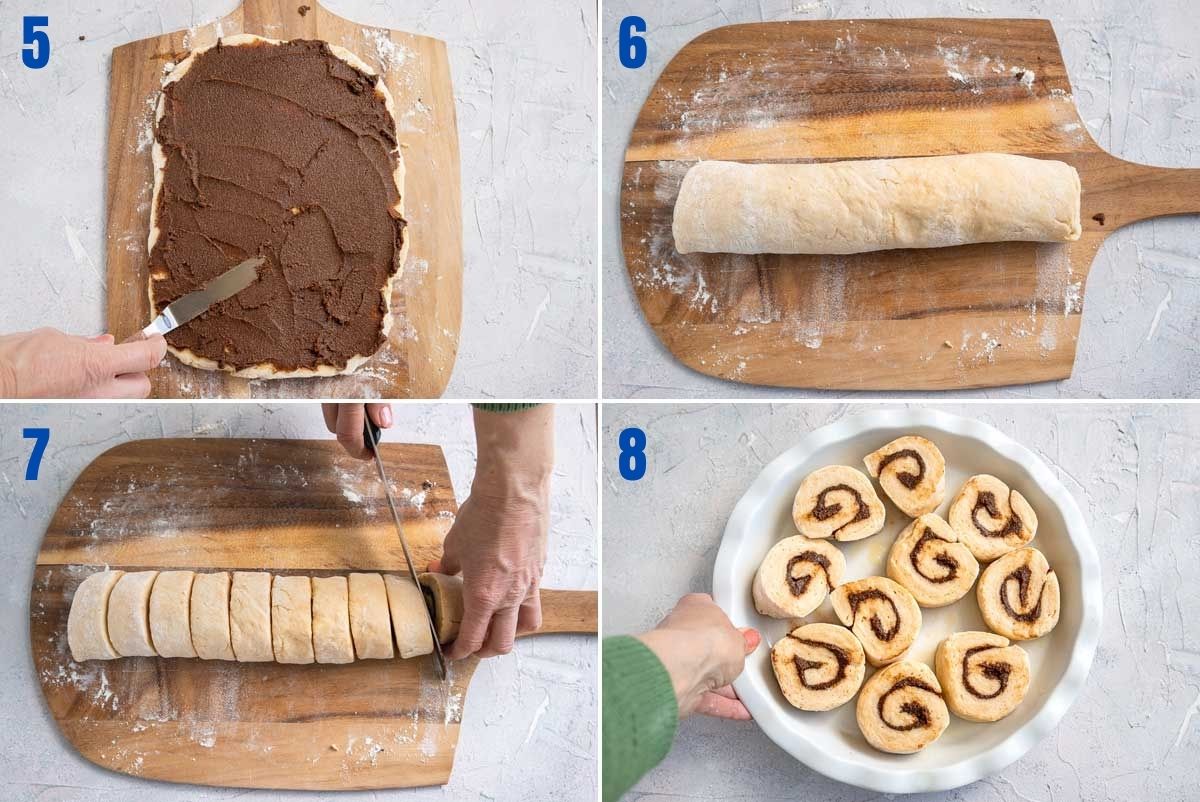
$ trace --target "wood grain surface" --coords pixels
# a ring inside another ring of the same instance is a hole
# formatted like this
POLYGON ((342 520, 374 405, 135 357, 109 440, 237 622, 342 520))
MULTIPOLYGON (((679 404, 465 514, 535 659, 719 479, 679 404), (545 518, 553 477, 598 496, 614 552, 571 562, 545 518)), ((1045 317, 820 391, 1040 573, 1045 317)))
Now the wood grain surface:
POLYGON ((348 48, 381 74, 394 99, 401 151, 406 164, 405 217, 409 222, 410 248, 401 278, 395 282, 392 301, 393 325, 388 341, 373 358, 351 375, 304 379, 250 380, 188 367, 171 358, 151 374, 154 396, 289 398, 438 397, 445 388, 455 360, 460 325, 463 267, 459 156, 454 98, 445 43, 437 39, 353 23, 329 12, 317 2, 245 0, 239 8, 215 23, 125 44, 112 50, 107 151, 107 328, 119 341, 151 322, 146 251, 153 180, 151 157, 153 112, 166 66, 178 62, 192 49, 209 45, 221 36, 248 33, 276 39, 315 38, 348 48))
MULTIPOLYGON (((404 560, 373 463, 352 459, 330 441, 195 438, 132 441, 103 453, 81 473, 52 518, 38 555, 30 601, 30 634, 36 673, 51 714, 66 739, 88 760, 115 771, 167 781, 260 788, 321 789, 381 788, 444 784, 450 776, 468 684, 477 664, 472 660, 451 663, 448 683, 440 683, 432 658, 360 661, 345 665, 291 665, 152 658, 73 662, 67 645, 66 622, 73 591, 85 577, 105 567, 127 569, 265 570, 277 574, 327 575, 358 570, 405 573, 404 560)), ((456 514, 455 496, 440 447, 383 443, 381 451, 416 562, 420 567, 441 556, 441 543, 456 514)), ((540 632, 596 632, 596 592, 547 590, 542 592, 544 624, 540 632)))
POLYGON ((1079 119, 1054 31, 1045 20, 908 19, 759 23, 716 28, 692 40, 667 65, 640 111, 626 151, 621 194, 622 243, 626 266, 644 316, 673 356, 701 373, 742 382, 790 387, 853 389, 953 389, 1062 379, 1072 371, 1088 271, 1105 235, 1123 225, 1152 216, 1200 212, 1200 170, 1151 168, 1117 159, 1099 149, 1079 119), (1082 238, 1071 244, 1001 243, 923 250, 896 250, 847 256, 678 254, 671 233, 673 207, 682 177, 696 160, 811 162, 952 154, 990 151, 1061 160, 1076 166, 1082 180, 1082 238))

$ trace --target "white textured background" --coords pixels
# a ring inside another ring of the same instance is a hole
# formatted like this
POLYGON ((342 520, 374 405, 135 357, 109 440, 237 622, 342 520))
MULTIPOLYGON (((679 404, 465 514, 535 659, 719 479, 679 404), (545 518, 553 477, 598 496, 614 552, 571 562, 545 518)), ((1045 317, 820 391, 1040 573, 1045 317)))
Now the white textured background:
MULTIPOLYGON (((521 639, 512 654, 480 663, 465 698, 461 735, 449 785, 406 792, 291 794, 174 785, 138 779, 100 769, 79 756, 57 732, 35 680, 29 646, 29 594, 38 545, 55 509, 83 467, 108 448, 131 439, 175 436, 329 438, 316 404, 161 404, 149 405, 0 405, 0 563, 6 567, 0 598, 0 748, 0 800, 119 802, 250 799, 341 800, 399 798, 406 800, 594 800, 596 792, 597 726, 596 638, 589 636, 547 636, 521 639), (52 434, 37 482, 24 480, 31 441, 21 438, 22 427, 49 426, 52 434)), ((558 461, 554 475, 550 546, 544 584, 548 587, 586 589, 597 588, 595 447, 596 411, 595 405, 559 405, 556 423, 558 461)), ((467 497, 476 457, 470 410, 466 404, 407 404, 393 406, 396 422, 387 440, 441 444, 459 502, 467 497)))
MULTIPOLYGON (((603 208, 604 396, 634 398, 845 397, 847 392, 760 388, 705 376, 683 366, 662 346, 640 313, 620 251, 618 201, 623 155, 639 109, 664 66, 683 45, 704 31, 728 24, 766 20, 914 17, 1037 17, 1053 21, 1081 119, 1101 147, 1119 157, 1156 166, 1200 168, 1200 29, 1194 0, 760 0, 676 0, 670 4, 628 0, 606 0, 603 13, 603 208), (616 60, 618 21, 630 13, 646 18, 649 59, 639 70, 626 69, 616 60)), ((1098 253, 1087 282, 1083 319, 1074 373, 1067 381, 954 393, 959 396, 1148 398, 1193 397, 1200 389, 1200 216, 1144 221, 1110 235, 1098 253)), ((903 395, 871 392, 870 397, 903 395)))
MULTIPOLYGON (((464 250, 464 303, 460 350, 445 397, 592 398, 596 388, 596 181, 596 9, 593 0, 510 3, 433 0, 408 1, 328 0, 324 7, 355 22, 433 36, 447 41, 455 94, 461 156, 464 250)), ((99 333, 105 324, 104 252, 106 106, 111 48, 127 42, 214 21, 235 9, 239 0, 126 0, 122 2, 0 0, 0 242, 4 243, 0 266, 8 281, 0 299, 0 331, 8 332, 48 325, 79 333, 99 333), (27 69, 20 60, 22 15, 47 14, 52 47, 49 65, 39 70, 27 69)))
MULTIPOLYGON (((996 775, 952 792, 889 798, 832 781, 806 768, 768 739, 753 722, 735 723, 697 717, 684 721, 668 759, 643 779, 628 798, 643 802, 690 799, 821 800, 832 802, 881 799, 1055 802, 1059 800, 1196 800, 1200 779, 1200 590, 1194 571, 1200 560, 1200 409, 1197 405, 1095 405, 957 404, 938 407, 988 423, 1040 455, 1078 501, 1100 552, 1104 593, 1103 632, 1086 688, 1054 733, 1023 758, 996 775)), ((711 572, 727 517, 763 466, 815 427, 869 410, 870 406, 817 404, 606 405, 604 412, 604 633, 635 633, 652 627, 685 592, 711 590, 711 572), (616 471, 618 431, 634 424, 647 432, 650 461, 645 479, 626 483, 616 471)))

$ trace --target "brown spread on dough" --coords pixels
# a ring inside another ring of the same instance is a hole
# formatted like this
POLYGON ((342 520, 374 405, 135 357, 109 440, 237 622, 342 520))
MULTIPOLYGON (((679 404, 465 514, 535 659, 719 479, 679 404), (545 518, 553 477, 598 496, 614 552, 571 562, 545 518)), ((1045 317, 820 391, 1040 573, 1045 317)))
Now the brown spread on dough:
POLYGON ((910 552, 910 562, 917 574, 929 581, 936 584, 944 583, 952 580, 957 576, 959 565, 956 559, 952 556, 943 552, 934 556, 934 562, 948 571, 942 576, 930 576, 923 571, 919 563, 919 556, 927 543, 934 540, 946 543, 950 542, 934 533, 929 527, 925 527, 919 539, 910 552))
POLYGON ((287 43, 217 46, 193 57, 189 71, 164 88, 163 113, 155 132, 167 160, 156 211, 160 234, 150 256, 155 312, 250 256, 265 256, 257 282, 166 337, 171 345, 238 370, 267 362, 283 372, 329 364, 342 371, 353 356, 370 356, 384 343, 383 324, 388 309, 381 291, 397 271, 407 223, 393 211, 400 198, 393 174, 397 164, 395 123, 375 85, 379 80, 338 59, 322 41, 294 40, 287 43))
POLYGON ((971 684, 971 672, 968 666, 968 661, 977 653, 996 648, 992 646, 982 646, 968 649, 962 659, 962 676, 965 689, 974 696, 981 699, 990 699, 998 697, 1007 687, 1012 667, 1008 664, 992 662, 981 662, 978 667, 984 676, 998 683, 998 687, 993 693, 982 693, 971 684))
POLYGON ((884 713, 885 702, 890 695, 907 687, 911 687, 937 695, 937 691, 926 683, 916 678, 906 677, 893 684, 891 688, 879 697, 877 704, 877 710, 881 721, 889 728, 899 731, 906 731, 928 726, 931 722, 929 709, 922 703, 915 701, 907 701, 901 705, 900 710, 912 719, 907 723, 897 725, 888 721, 884 713))
POLYGON ((986 537, 1005 538, 1011 535, 1019 534, 1022 530, 1022 522, 1010 505, 1010 514, 1003 528, 999 530, 990 530, 979 522, 977 515, 980 509, 984 510, 994 519, 1000 519, 1000 512, 994 494, 990 491, 980 491, 977 496, 975 503, 971 511, 971 520, 978 531, 986 537))
POLYGON ((824 521, 838 514, 842 509, 842 505, 837 502, 827 505, 826 500, 827 495, 833 492, 842 491, 852 495, 857 505, 854 517, 842 527, 859 521, 866 520, 869 516, 869 510, 863 502, 861 495, 855 488, 845 484, 836 484, 826 488, 817 495, 816 502, 811 512, 812 517, 819 521, 824 521))
POLYGON ((849 654, 839 647, 828 643, 801 638, 789 634, 788 636, 801 643, 815 648, 827 651, 833 656, 837 664, 837 674, 829 680, 810 684, 806 676, 806 672, 827 665, 823 662, 808 660, 797 655, 792 658, 801 684, 808 689, 817 691, 829 689, 837 685, 845 678, 850 659, 849 654))
POLYGON ((904 458, 910 458, 916 461, 918 472, 914 474, 906 471, 897 471, 896 478, 902 485, 911 490, 916 488, 925 475, 926 467, 923 459, 917 451, 912 449, 902 449, 889 454, 879 462, 877 471, 881 476, 887 465, 896 460, 904 458))
POLYGON ((891 627, 885 629, 878 615, 873 613, 869 621, 869 625, 873 633, 878 640, 885 642, 891 641, 899 631, 900 623, 900 615, 895 601, 888 594, 876 589, 869 589, 850 593, 847 598, 851 611, 851 618, 857 620, 859 606, 864 602, 871 599, 880 599, 887 602, 892 610, 894 621, 891 627))
POLYGON ((1010 580, 1016 580, 1018 588, 1019 603, 1024 608, 1028 607, 1032 576, 1032 571, 1028 565, 1022 565, 1010 572, 1001 583, 999 593, 1001 603, 1010 617, 1017 621, 1026 622, 1032 622, 1038 620, 1041 616, 1042 600, 1045 589, 1045 579, 1038 593, 1037 603, 1028 612, 1019 612, 1013 609, 1009 602, 1006 587, 1010 580))
POLYGON ((796 555, 789 560, 786 570, 786 578, 791 594, 798 597, 805 593, 816 571, 820 570, 824 572, 827 586, 830 591, 834 588, 829 576, 830 562, 825 555, 809 550, 796 555), (797 564, 808 563, 815 566, 813 573, 799 577, 792 576, 792 570, 797 564))

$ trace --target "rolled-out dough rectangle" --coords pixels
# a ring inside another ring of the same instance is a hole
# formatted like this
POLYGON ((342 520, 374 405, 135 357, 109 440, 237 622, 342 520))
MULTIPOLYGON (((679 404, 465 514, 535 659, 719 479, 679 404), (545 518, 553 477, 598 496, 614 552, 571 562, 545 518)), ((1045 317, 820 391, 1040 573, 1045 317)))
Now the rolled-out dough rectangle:
POLYGON ((673 233, 677 251, 748 254, 847 254, 901 248, 927 248, 1000 241, 1066 242, 1080 238, 1080 181, 1076 170, 1066 163, 1007 154, 981 153, 975 154, 803 164, 757 164, 717 161, 698 162, 684 177, 674 208, 673 233))

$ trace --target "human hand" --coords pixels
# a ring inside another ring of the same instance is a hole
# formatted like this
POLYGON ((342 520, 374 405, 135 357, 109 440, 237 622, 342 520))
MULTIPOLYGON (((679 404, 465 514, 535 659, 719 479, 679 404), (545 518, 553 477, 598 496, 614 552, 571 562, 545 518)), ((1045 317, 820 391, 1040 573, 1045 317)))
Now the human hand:
POLYGON ((364 437, 365 414, 369 414, 372 421, 383 430, 392 427, 393 419, 390 404, 382 403, 327 403, 322 405, 322 412, 328 431, 336 435, 338 441, 350 455, 356 458, 366 460, 372 458, 372 450, 367 447, 364 437))
POLYGON ((735 628, 723 611, 708 594, 693 593, 684 596, 656 628, 640 636, 640 640, 655 653, 668 672, 674 687, 681 719, 694 712, 728 719, 749 720, 751 716, 729 684, 743 671, 745 656, 754 651, 762 640, 760 634, 752 628, 735 628))
POLYGON ((476 469, 470 496, 462 506, 444 543, 443 557, 429 566, 429 571, 463 575, 464 609, 459 635, 446 651, 447 658, 488 657, 510 653, 516 636, 541 627, 539 588, 545 559, 549 516, 549 486, 553 463, 553 406, 544 405, 524 411, 509 413, 474 411, 478 449, 476 469))
POLYGON ((162 335, 115 345, 113 336, 106 334, 90 337, 70 335, 51 328, 41 328, 33 331, 0 336, 0 393, 5 398, 146 398, 151 388, 146 372, 157 366, 166 355, 166 342, 162 335))

